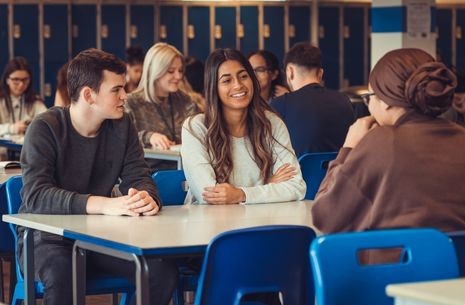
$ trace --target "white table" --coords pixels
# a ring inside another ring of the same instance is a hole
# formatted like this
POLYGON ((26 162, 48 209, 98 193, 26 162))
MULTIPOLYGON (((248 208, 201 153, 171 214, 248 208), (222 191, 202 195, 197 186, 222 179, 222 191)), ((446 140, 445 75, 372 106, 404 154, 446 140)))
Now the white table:
MULTIPOLYGON (((28 214, 4 215, 2 220, 29 228, 59 235, 76 240, 73 255, 73 272, 75 299, 75 304, 83 304, 85 287, 85 258, 81 254, 80 249, 90 250, 132 261, 136 264, 136 285, 137 305, 148 304, 148 278, 144 256, 149 255, 164 256, 203 253, 209 242, 220 233, 231 230, 249 227, 268 225, 302 225, 312 227, 311 209, 312 201, 249 205, 225 205, 221 206, 199 205, 170 206, 164 207, 160 215, 152 217, 136 217, 89 215, 48 215, 28 214)), ((26 286, 31 288, 33 281, 32 230, 28 230, 24 235, 25 278, 26 286)), ((34 296, 30 289, 26 294, 29 300, 33 300, 34 296)))
POLYGON ((182 168, 182 163, 180 151, 168 150, 151 149, 145 148, 144 151, 144 157, 147 159, 154 159, 161 160, 176 161, 177 163, 177 169, 181 170, 182 168))
POLYGON ((386 291, 389 296, 395 297, 395 305, 465 305, 465 279, 435 281, 400 284, 392 284, 387 286, 386 291))
POLYGON ((21 169, 17 168, 19 169, 0 169, 0 185, 1 185, 7 181, 10 177, 17 175, 21 175, 21 169))

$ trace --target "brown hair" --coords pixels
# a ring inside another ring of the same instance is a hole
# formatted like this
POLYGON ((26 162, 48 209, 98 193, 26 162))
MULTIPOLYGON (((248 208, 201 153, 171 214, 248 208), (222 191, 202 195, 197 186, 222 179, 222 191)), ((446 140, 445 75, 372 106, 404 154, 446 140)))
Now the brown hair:
POLYGON ((78 100, 80 92, 83 87, 87 86, 96 92, 98 92, 103 79, 103 71, 106 70, 120 75, 126 73, 126 66, 124 62, 115 55, 96 49, 88 49, 81 52, 70 62, 67 73, 68 83, 68 92, 72 103, 78 100))
POLYGON ((288 64, 292 63, 298 66, 303 67, 307 70, 318 69, 322 67, 321 58, 321 52, 318 47, 314 46, 307 42, 300 42, 293 45, 291 49, 286 53, 284 60, 284 68, 286 68, 288 64))
POLYGON ((67 62, 60 68, 57 74, 57 90, 60 94, 65 106, 70 104, 70 99, 68 91, 67 82, 68 84, 67 77, 67 71, 69 66, 69 62, 67 62))

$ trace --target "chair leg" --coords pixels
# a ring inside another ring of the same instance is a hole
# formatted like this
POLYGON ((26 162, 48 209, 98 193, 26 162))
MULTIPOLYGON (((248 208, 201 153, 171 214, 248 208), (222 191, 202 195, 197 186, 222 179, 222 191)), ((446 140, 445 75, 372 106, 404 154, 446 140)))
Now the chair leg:
POLYGON ((4 281, 3 264, 3 259, 0 259, 0 302, 4 303, 5 302, 4 287, 4 281))
POLYGON ((11 302, 13 298, 14 290, 16 283, 17 280, 16 275, 16 261, 14 256, 10 262, 10 266, 9 270, 10 274, 9 279, 9 298, 11 304, 13 302, 11 302))

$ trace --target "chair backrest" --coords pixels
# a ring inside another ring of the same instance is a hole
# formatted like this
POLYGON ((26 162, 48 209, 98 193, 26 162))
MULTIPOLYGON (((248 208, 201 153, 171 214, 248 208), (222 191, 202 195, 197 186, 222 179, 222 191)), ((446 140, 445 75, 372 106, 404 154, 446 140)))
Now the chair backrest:
POLYGON ((455 232, 451 232, 447 233, 447 234, 452 241, 453 242, 457 257, 458 261, 460 277, 465 277, 465 231, 457 231, 455 232))
MULTIPOLYGON (((10 232, 9 224, 0 220, 0 256, 2 257, 14 254, 15 245, 15 241, 13 236, 10 232)), ((8 214, 8 211, 6 195, 6 182, 0 185, 0 217, 5 214, 8 214)))
POLYGON ((161 170, 163 171, 158 171, 153 174, 152 178, 157 186, 158 191, 163 205, 167 206, 174 205, 183 205, 187 192, 185 185, 186 179, 183 170, 161 170))
POLYGON ((314 199, 315 196, 324 177, 325 177, 328 167, 328 163, 336 158, 338 152, 325 152, 323 153, 307 153, 299 157, 299 162, 302 172, 303 178, 307 185, 307 189, 305 199, 314 199))
MULTIPOLYGON (((6 192, 8 211, 9 214, 17 214, 19 210, 22 201, 21 200, 20 192, 22 187, 22 180, 21 176, 14 176, 9 179, 6 183, 6 192)), ((18 281, 23 281, 23 276, 20 268, 18 252, 18 237, 16 229, 16 225, 10 223, 9 226, 12 233, 14 237, 15 243, 15 250, 16 270, 16 274, 18 281)))
POLYGON ((315 283, 317 304, 321 305, 352 304, 362 305, 375 304, 379 305, 394 304, 394 300, 386 295, 385 288, 388 284, 454 278, 458 276, 457 260, 452 243, 446 235, 434 229, 402 229, 396 230, 373 231, 328 235, 319 237, 313 241, 310 251, 311 260, 315 283), (402 259, 397 263, 366 265, 359 262, 359 251, 371 249, 389 249, 392 248, 402 248, 402 259))
POLYGON ((309 262, 308 249, 315 236, 314 231, 308 227, 298 226, 264 226, 226 232, 217 236, 212 240, 207 249, 200 277, 195 300, 195 305, 239 304, 242 296, 252 293, 281 292, 283 297, 284 304, 313 304, 314 298, 314 291, 309 262))

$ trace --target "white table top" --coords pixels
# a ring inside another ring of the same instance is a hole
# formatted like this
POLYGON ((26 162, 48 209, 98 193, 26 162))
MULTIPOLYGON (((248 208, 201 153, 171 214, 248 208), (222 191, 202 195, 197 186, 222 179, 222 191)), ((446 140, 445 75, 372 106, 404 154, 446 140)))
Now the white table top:
POLYGON ((409 304, 422 305, 465 305, 465 279, 463 279, 424 282, 401 284, 392 284, 387 286, 386 291, 388 295, 396 298, 396 305, 405 305, 409 304))
POLYGON ((11 177, 17 175, 21 175, 21 169, 0 169, 0 185, 4 183, 11 177))
POLYGON ((162 253, 167 249, 204 247, 217 235, 223 232, 235 229, 266 225, 303 225, 312 227, 311 209, 312 201, 248 205, 223 205, 219 206, 201 205, 167 206, 163 208, 159 216, 144 217, 109 216, 101 215, 50 215, 28 214, 3 215, 4 221, 55 234, 106 245, 127 252, 134 252, 138 254, 149 254, 162 253))
POLYGON ((181 157, 180 151, 174 150, 166 150, 154 149, 144 148, 144 154, 145 158, 147 158, 162 159, 163 157, 168 158, 172 158, 170 159, 165 159, 168 160, 176 160, 181 157))

